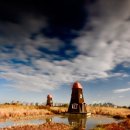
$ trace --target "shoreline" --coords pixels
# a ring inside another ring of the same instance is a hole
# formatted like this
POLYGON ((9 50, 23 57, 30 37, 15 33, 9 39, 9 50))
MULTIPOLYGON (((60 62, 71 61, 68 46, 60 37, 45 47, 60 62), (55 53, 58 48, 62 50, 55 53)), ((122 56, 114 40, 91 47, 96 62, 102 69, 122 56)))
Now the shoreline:
POLYGON ((4 106, 0 106, 0 122, 5 122, 3 121, 11 120, 16 121, 14 120, 29 119, 33 119, 41 117, 50 116, 48 115, 52 116, 56 114, 61 114, 61 113, 66 111, 66 108, 60 107, 49 107, 43 106, 39 108, 36 106, 26 106, 18 105, 20 106, 12 105, 2 105, 4 106))
MULTIPOLYGON (((29 119, 34 118, 35 118, 47 115, 52 115, 66 113, 68 108, 66 107, 55 107, 39 106, 31 106, 15 105, 4 105, 0 106, 0 122, 4 120, 11 119, 11 120, 15 120, 15 119, 17 120, 25 118, 29 119)), ((125 119, 130 118, 130 109, 123 108, 119 108, 103 107, 99 107, 87 106, 87 110, 89 113, 90 111, 92 115, 102 115, 112 117, 116 119, 125 119)))
POLYGON ((125 120, 118 123, 115 123, 105 124, 98 125, 94 128, 90 130, 129 130, 130 128, 130 119, 125 119, 125 120))
POLYGON ((8 127, 4 128, 0 128, 0 130, 28 130, 26 129, 31 130, 44 130, 42 129, 47 130, 52 130, 52 128, 56 130, 72 130, 73 129, 72 126, 62 123, 54 123, 50 122, 52 123, 46 123, 38 125, 31 125, 17 126, 8 127))
MULTIPOLYGON (((39 108, 34 106, 25 106, 7 105, 5 106, 0 106, 0 122, 4 122, 9 120, 10 121, 20 121, 24 120, 39 119, 39 118, 44 119, 50 117, 52 117, 56 115, 63 115, 61 114, 67 111, 67 107, 49 107, 43 106, 39 108)), ((127 123, 130 122, 129 120, 130 116, 130 111, 129 109, 119 108, 101 107, 93 107, 87 106, 87 110, 91 112, 93 116, 100 115, 111 117, 116 119, 120 119, 124 120, 121 122, 125 122, 127 119, 127 123)), ((14 126, 16 127, 20 129, 20 130, 24 130, 25 126, 27 128, 34 127, 38 127, 38 126, 42 128, 46 124, 48 125, 51 124, 55 125, 51 127, 56 127, 57 125, 57 123, 50 122, 52 123, 46 123, 37 125, 32 125, 14 126)), ((111 125, 115 127, 117 127, 121 125, 116 123, 112 124, 108 124, 108 126, 101 125, 97 127, 99 127, 104 130, 108 130, 104 128, 106 128, 111 125)), ((8 128, 14 128, 13 126, 11 127, 0 128, 0 130, 13 130, 8 128)), ((59 128, 62 126, 67 124, 60 123, 58 123, 59 128), (59 125, 61 124, 61 126, 59 125)), ((92 130, 97 130, 96 128, 92 130)), ((57 130, 59 130, 61 129, 58 129, 57 127, 57 130)), ((69 129, 66 129, 64 130, 68 130, 69 129)), ((35 128, 33 129, 35 130, 35 128)), ((48 128, 47 130, 49 130, 48 128)), ((129 124, 130 126, 130 123, 129 124)), ((60 130, 63 130, 63 129, 60 130)))

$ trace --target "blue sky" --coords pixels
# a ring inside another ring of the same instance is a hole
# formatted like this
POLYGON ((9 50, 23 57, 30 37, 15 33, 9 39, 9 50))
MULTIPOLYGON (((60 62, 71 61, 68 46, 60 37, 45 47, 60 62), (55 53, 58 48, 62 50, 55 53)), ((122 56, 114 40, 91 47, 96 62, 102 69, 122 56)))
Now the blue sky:
POLYGON ((111 102, 118 105, 130 105, 129 101, 130 97, 130 52, 129 54, 130 46, 130 19, 129 21, 130 13, 130 0, 109 0, 83 1, 62 1, 62 3, 58 0, 50 5, 47 1, 42 5, 37 2, 36 6, 33 2, 27 6, 17 3, 12 3, 8 6, 9 3, 3 2, 0 9, 1 18, 0 19, 0 102, 9 102, 13 101, 30 102, 40 102, 38 103, 46 102, 46 97, 48 93, 53 95, 54 102, 60 102, 69 103, 70 99, 72 85, 75 81, 79 81, 83 86, 85 102, 89 104, 98 103, 111 102), (9 10, 6 10, 7 6, 9 10))

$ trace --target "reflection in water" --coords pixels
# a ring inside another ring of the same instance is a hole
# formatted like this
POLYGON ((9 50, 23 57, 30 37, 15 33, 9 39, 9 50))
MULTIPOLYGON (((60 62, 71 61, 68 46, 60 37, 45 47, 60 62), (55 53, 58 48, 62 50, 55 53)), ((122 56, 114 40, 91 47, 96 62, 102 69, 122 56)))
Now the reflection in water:
POLYGON ((51 118, 47 118, 46 121, 47 122, 48 120, 48 122, 50 121, 58 123, 63 123, 72 125, 74 128, 74 130, 88 130, 93 128, 97 126, 95 125, 101 124, 105 124, 114 122, 118 122, 119 120, 118 121, 112 118, 105 116, 92 116, 88 118, 86 116, 82 116, 70 114, 71 115, 63 116, 55 116, 51 118))
POLYGON ((86 120, 87 120, 85 116, 83 117, 79 117, 71 115, 69 117, 68 115, 68 120, 69 124, 73 126, 74 128, 74 130, 85 130, 86 128, 86 120))
MULTIPOLYGON (((74 117, 74 115, 70 115, 66 118, 68 118, 68 123, 66 124, 69 124, 74 127, 74 130, 85 130, 86 128, 86 124, 87 118, 85 116, 81 117, 80 115, 80 117, 75 115, 74 117)), ((55 122, 58 122, 54 120, 56 119, 52 118, 46 118, 46 123, 55 122)), ((63 118, 59 118, 60 120, 63 118)))
POLYGON ((52 122, 52 118, 46 118, 46 123, 48 123, 52 122))
POLYGON ((16 126, 20 125, 20 126, 29 124, 34 125, 44 124, 45 122, 49 122, 62 123, 69 124, 73 126, 74 126, 74 130, 88 130, 93 128, 98 124, 105 124, 114 122, 118 122, 121 120, 116 120, 112 118, 105 116, 92 116, 88 118, 84 117, 85 116, 81 117, 80 115, 80 117, 76 115, 75 117, 73 114, 69 114, 71 115, 61 116, 54 116, 50 117, 50 116, 45 119, 46 118, 35 119, 27 120, 15 121, 17 122, 8 120, 5 122, 0 122, 0 129, 3 128, 12 126, 16 126))

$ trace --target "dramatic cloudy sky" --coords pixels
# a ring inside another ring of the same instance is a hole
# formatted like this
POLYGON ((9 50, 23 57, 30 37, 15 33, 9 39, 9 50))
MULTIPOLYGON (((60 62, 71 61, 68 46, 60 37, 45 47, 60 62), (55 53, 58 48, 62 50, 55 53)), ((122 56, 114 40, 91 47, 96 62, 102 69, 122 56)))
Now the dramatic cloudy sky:
POLYGON ((111 102, 120 105, 130 105, 129 98, 130 100, 130 31, 130 0, 44 0, 41 2, 40 0, 32 1, 33 0, 10 1, 2 0, 0 3, 0 102, 20 101, 33 102, 45 102, 47 93, 51 93, 54 98, 54 102, 64 102, 68 103, 70 99, 72 82, 79 81, 83 87, 85 100, 88 104, 98 102, 111 102))

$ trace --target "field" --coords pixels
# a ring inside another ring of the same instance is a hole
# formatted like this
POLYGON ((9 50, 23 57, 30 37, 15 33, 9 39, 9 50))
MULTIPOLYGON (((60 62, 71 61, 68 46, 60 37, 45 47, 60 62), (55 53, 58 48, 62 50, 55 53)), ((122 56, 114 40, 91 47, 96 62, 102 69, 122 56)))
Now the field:
MULTIPOLYGON (((68 108, 69 107, 50 107, 34 105, 0 105, 0 121, 3 122, 9 119, 11 120, 15 120, 30 119, 37 119, 41 117, 45 117, 49 115, 61 114, 62 113, 67 112, 68 108)), ((94 129, 92 130, 126 130, 125 124, 129 129, 130 127, 130 119, 129 121, 130 115, 130 109, 126 108, 120 108, 106 107, 88 106, 87 107, 87 111, 91 112, 93 116, 94 115, 103 115, 113 117, 117 119, 123 119, 123 121, 122 122, 118 124, 114 123, 105 125, 101 125, 94 129)), ((17 130, 17 129, 21 130, 28 129, 33 129, 31 130, 40 129, 38 130, 45 128, 43 129, 48 130, 52 129, 48 126, 54 127, 57 130, 61 130, 59 129, 65 130, 69 130, 71 127, 69 125, 54 123, 49 123, 51 124, 46 123, 41 125, 37 125, 33 126, 33 125, 20 126, 8 128, 7 130, 13 130, 11 129, 17 130), (64 128, 66 129, 63 129, 64 128)), ((4 130, 6 129, 2 129, 0 130, 4 130)))
POLYGON ((130 130, 130 120, 128 119, 119 123, 114 123, 102 125, 99 125, 95 128, 91 130, 130 130))
MULTIPOLYGON (((30 106, 22 105, 0 105, 0 122, 1 120, 12 119, 29 118, 34 118, 38 116, 52 115, 56 114, 60 114, 64 112, 67 112, 68 107, 50 107, 42 106, 28 105, 30 106)), ((119 108, 105 107, 101 107, 87 106, 87 111, 91 112, 94 115, 103 115, 110 116, 116 118, 129 118, 130 116, 130 109, 124 108, 119 108)))
POLYGON ((16 105, 0 105, 0 121, 3 121, 7 119, 11 119, 15 120, 13 119, 18 120, 24 118, 33 118, 37 116, 44 115, 49 115, 53 114, 52 112, 46 109, 37 109, 36 107, 32 106, 16 105))
POLYGON ((65 107, 50 107, 42 106, 28 105, 30 106, 22 105, 0 105, 0 121, 5 121, 7 119, 15 120, 19 120, 24 118, 25 119, 37 118, 41 116, 51 115, 58 114, 63 113, 61 112, 66 112, 67 110, 67 108, 65 107))
POLYGON ((103 125, 99 125, 95 128, 91 130, 125 130, 130 129, 130 118, 129 120, 130 116, 130 109, 124 108, 120 108, 104 107, 92 107, 88 106, 88 110, 92 112, 92 114, 96 115, 96 114, 109 116, 113 117, 117 119, 121 119, 124 120, 119 123, 114 123, 103 125))
POLYGON ((60 123, 44 123, 46 124, 36 125, 31 125, 19 126, 15 126, 13 127, 0 129, 1 130, 52 130, 52 128, 55 130, 72 130, 72 127, 69 125, 64 124, 60 123))
MULTIPOLYGON (((61 114, 59 113, 65 112, 67 111, 67 107, 53 107, 39 106, 31 105, 27 106, 21 105, 0 105, 0 121, 3 122, 10 119, 11 120, 13 120, 34 119, 42 117, 44 118, 45 116, 45 118, 49 116, 49 115, 51 116, 57 114, 61 114)), ((50 122, 52 123, 47 123, 40 125, 31 125, 19 126, 15 126, 7 128, 1 128, 0 130, 23 130, 27 129, 32 130, 43 130, 41 129, 47 130, 51 130, 53 128, 56 130, 71 130, 71 126, 69 125, 68 125, 61 123, 54 123, 50 122)))
POLYGON ((99 107, 95 106, 97 107, 92 106, 88 106, 87 109, 89 111, 93 114, 96 115, 104 115, 109 116, 119 119, 123 118, 121 119, 125 118, 123 119, 128 118, 130 117, 130 109, 124 108, 120 108, 106 107, 99 107))

